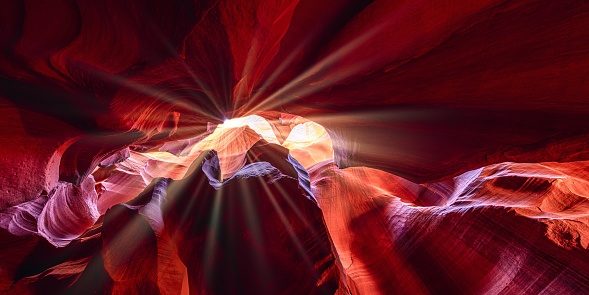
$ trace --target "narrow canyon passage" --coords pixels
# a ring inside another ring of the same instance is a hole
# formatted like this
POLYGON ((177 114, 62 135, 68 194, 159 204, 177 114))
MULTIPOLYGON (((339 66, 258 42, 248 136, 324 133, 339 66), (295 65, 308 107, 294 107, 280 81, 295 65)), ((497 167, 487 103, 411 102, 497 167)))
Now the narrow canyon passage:
POLYGON ((589 83, 589 4, 584 1, 383 1, 300 0, 164 1, 6 1, 0 12, 0 294, 589 294, 589 83))

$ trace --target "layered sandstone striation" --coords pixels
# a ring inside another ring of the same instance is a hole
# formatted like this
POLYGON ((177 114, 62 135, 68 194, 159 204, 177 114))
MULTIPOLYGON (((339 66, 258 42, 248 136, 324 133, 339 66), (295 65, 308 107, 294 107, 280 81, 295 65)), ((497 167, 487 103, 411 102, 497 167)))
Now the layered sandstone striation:
POLYGON ((107 294, 429 294, 589 294, 589 202, 589 103, 589 29, 589 5, 583 1, 399 1, 298 0, 166 1, 6 1, 0 10, 0 274, 0 294, 88 293, 107 294))

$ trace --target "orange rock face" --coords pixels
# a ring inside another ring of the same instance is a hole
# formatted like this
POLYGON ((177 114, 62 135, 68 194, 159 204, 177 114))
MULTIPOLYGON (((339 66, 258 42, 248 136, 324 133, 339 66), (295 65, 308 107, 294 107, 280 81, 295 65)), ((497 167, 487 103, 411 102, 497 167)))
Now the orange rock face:
POLYGON ((589 5, 581 1, 460 1, 432 3, 428 1, 255 0, 209 1, 15 1, 7 0, 0 12, 0 294, 589 294, 589 154, 589 83, 589 5))
POLYGON ((565 170, 574 175, 581 163, 566 163, 527 164, 505 163, 491 166, 457 176, 450 182, 428 184, 430 188, 447 202, 442 206, 416 206, 414 201, 427 194, 427 187, 409 192, 398 188, 410 188, 403 179, 370 168, 353 168, 339 169, 329 162, 311 168, 312 189, 324 213, 327 225, 347 275, 349 284, 359 294, 386 293, 482 293, 493 292, 513 294, 525 292, 537 293, 546 292, 584 293, 588 287, 584 277, 587 262, 575 256, 587 251, 586 209, 587 198, 567 188, 571 186, 582 186, 584 181, 573 180, 575 176, 563 176, 565 170), (530 274, 540 278, 536 281, 529 279, 530 274), (556 267, 555 262, 562 263, 567 267, 556 267))

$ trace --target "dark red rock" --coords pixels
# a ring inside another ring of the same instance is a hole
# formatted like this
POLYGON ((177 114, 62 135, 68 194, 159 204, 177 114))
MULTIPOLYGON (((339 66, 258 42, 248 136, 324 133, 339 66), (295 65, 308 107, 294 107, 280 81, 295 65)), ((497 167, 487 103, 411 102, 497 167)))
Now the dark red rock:
POLYGON ((191 294, 203 293, 222 294, 245 293, 332 294, 345 291, 347 287, 343 283, 343 276, 320 210, 315 202, 300 189, 298 179, 287 175, 266 162, 256 162, 247 165, 230 178, 222 182, 219 181, 218 159, 215 153, 209 153, 203 163, 203 173, 196 173, 182 181, 174 182, 169 185, 168 191, 174 194, 166 196, 169 203, 164 222, 177 246, 179 257, 187 267, 191 294))
POLYGON ((427 1, 240 0, 226 1, 7 1, 0 8, 0 258, 0 293, 176 293, 271 292, 300 293, 350 290, 353 294, 424 293, 589 293, 585 259, 589 241, 587 153, 588 143, 589 5, 583 1, 460 1, 431 3, 427 1), (321 124, 330 135, 306 150, 291 150, 260 141, 253 130, 243 127, 215 138, 221 164, 212 156, 183 172, 195 156, 191 148, 206 139, 223 120, 255 114, 267 119, 279 143, 285 143, 299 117, 321 124))

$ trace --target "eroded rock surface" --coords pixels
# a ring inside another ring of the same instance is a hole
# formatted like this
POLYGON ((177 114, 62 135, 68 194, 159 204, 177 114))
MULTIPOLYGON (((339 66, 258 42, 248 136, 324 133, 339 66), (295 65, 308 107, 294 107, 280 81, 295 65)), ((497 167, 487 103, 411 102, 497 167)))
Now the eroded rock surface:
POLYGON ((5 0, 0 15, 0 293, 142 294, 233 293, 274 293, 437 294, 589 293, 588 237, 589 83, 589 3, 575 0, 475 1, 300 0, 142 1, 31 1, 5 0), (227 120, 254 115, 265 119, 227 128, 221 127, 227 120))
MULTIPOLYGON (((147 188, 131 201, 116 205, 107 210, 94 226, 88 225, 85 233, 68 244, 55 243, 55 236, 40 234, 55 245, 42 241, 25 255, 26 259, 17 266, 24 271, 5 274, 15 281, 11 287, 7 283, 3 290, 11 294, 22 292, 42 293, 45 287, 55 291, 75 293, 82 289, 93 289, 112 294, 236 294, 247 293, 346 294, 348 289, 343 271, 325 223, 322 212, 310 190, 309 176, 304 168, 288 154, 288 150, 274 144, 262 143, 249 151, 251 161, 228 179, 222 181, 218 155, 215 151, 202 153, 189 168, 189 173, 184 179, 155 178, 147 188), (84 280, 89 272, 102 279, 91 283, 84 280), (45 252, 51 256, 36 261, 45 252)), ((27 208, 36 214, 34 202, 18 212, 22 215, 28 213, 27 208)), ((45 211, 52 207, 50 201, 39 218, 44 221, 45 211)), ((15 251, 6 244, 2 251, 8 253, 15 251)), ((29 234, 28 238, 36 242, 36 237, 29 234)), ((18 240, 16 233, 10 239, 18 240)))

